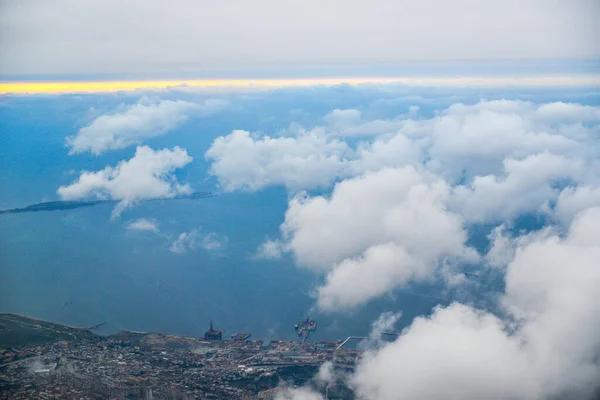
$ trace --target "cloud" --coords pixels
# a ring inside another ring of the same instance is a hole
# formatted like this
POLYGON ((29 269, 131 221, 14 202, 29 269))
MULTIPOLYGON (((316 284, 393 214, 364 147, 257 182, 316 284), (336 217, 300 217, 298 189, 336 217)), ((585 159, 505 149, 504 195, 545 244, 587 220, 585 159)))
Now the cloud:
POLYGON ((269 185, 285 185, 292 189, 322 187, 331 185, 332 181, 343 171, 345 165, 344 156, 351 150, 346 143, 336 140, 331 140, 316 132, 304 134, 297 137, 285 137, 273 138, 266 136, 255 139, 247 131, 235 130, 228 136, 216 138, 205 155, 207 159, 212 161, 210 173, 218 178, 221 185, 227 192, 238 189, 247 190, 257 190, 269 185))
POLYGON ((319 393, 307 387, 293 388, 283 388, 277 391, 275 398, 275 400, 324 400, 324 397, 319 393))
POLYGON ((121 149, 142 142, 146 139, 165 134, 169 131, 176 128, 186 121, 190 113, 206 116, 222 110, 228 103, 223 100, 209 99, 200 104, 191 103, 179 100, 175 101, 167 100, 154 100, 144 97, 134 104, 129 106, 122 105, 119 110, 111 114, 102 115, 78 131, 77 135, 66 138, 71 154, 82 153, 88 151, 96 155, 111 150, 121 149))
POLYGON ((541 210, 550 201, 554 201, 559 195, 560 189, 554 186, 559 182, 567 181, 575 182, 582 178, 585 170, 582 160, 567 159, 563 156, 546 153, 538 153, 521 160, 505 159, 504 164, 505 176, 501 177, 494 175, 476 176, 470 185, 461 185, 454 188, 453 199, 449 202, 452 206, 461 208, 460 212, 467 220, 479 222, 494 222, 514 219, 517 216, 541 210))
POLYGON ((176 169, 182 168, 193 160, 185 150, 178 147, 171 149, 154 150, 147 146, 138 146, 134 156, 129 160, 118 163, 116 167, 108 166, 97 172, 83 171, 75 182, 69 185, 59 187, 58 194, 64 200, 75 200, 92 197, 104 199, 118 200, 119 202, 112 215, 117 216, 128 206, 138 200, 145 200, 155 198, 170 198, 178 195, 192 192, 188 184, 179 184, 173 173, 176 169))
MULTIPOLYGON (((345 138, 343 132, 359 132, 368 122, 361 111, 337 109, 324 117, 326 125, 286 132, 284 137, 268 137, 269 141, 285 140, 286 146, 267 149, 268 156, 253 161, 262 174, 258 180, 249 173, 246 189, 257 190, 267 185, 285 185, 292 192, 279 238, 266 241, 257 253, 272 259, 290 252, 299 267, 308 268, 323 277, 323 283, 315 289, 317 306, 326 312, 355 308, 411 282, 432 282, 453 290, 458 285, 484 291, 474 303, 437 306, 429 316, 417 317, 391 344, 382 341, 368 349, 347 382, 356 390, 357 398, 377 400, 397 399, 400 392, 407 399, 521 399, 590 398, 597 388, 600 371, 600 277, 600 180, 597 142, 600 131, 600 108, 561 102, 538 104, 526 101, 502 100, 453 105, 425 119, 415 114, 387 120, 396 124, 393 133, 386 127, 359 138, 345 138), (294 169, 293 180, 272 171, 272 159, 291 167, 285 153, 289 147, 294 153, 308 134, 321 138, 311 150, 320 156, 332 142, 346 144, 341 164, 326 173, 331 189, 324 185, 316 192, 311 168, 294 169), (551 224, 535 231, 521 231, 518 218, 543 213, 551 224), (502 282, 469 281, 459 271, 468 263, 480 277, 502 277, 502 282), (472 229, 484 229, 490 242, 479 246, 480 255, 467 245, 480 239, 467 233, 472 229), (491 307, 487 310, 476 308, 482 296, 491 307)), ((308 387, 285 390, 289 399, 320 395, 308 387)), ((373 326, 393 326, 399 316, 387 312, 373 326)), ((246 134, 253 147, 267 136, 246 134)))
POLYGON ((431 317, 417 317, 396 341, 366 355, 357 368, 351 382, 361 398, 377 400, 396 399, 399 392, 407 398, 445 399, 450 398, 472 399, 589 398, 598 385, 597 377, 600 372, 600 295, 596 287, 600 280, 600 270, 597 263, 600 256, 600 208, 591 208, 578 215, 573 222, 567 236, 545 235, 522 243, 507 268, 505 292, 500 301, 508 314, 505 319, 463 304, 455 303, 447 307, 437 307, 431 317))
POLYGON ((426 398, 431 399, 478 399, 531 398, 536 390, 528 380, 529 365, 520 355, 518 342, 512 340, 506 335, 502 321, 492 315, 479 312, 467 306, 456 303, 446 308, 437 308, 430 318, 417 318, 398 340, 369 355, 358 366, 352 382, 358 395, 365 399, 388 400, 396 399, 400 391, 406 399, 426 398))
POLYGON ((396 313, 387 311, 381 314, 376 321, 373 322, 371 336, 381 337, 381 333, 386 332, 390 332, 394 330, 394 327, 397 322, 402 316, 402 312, 396 313))
POLYGON ((555 153, 567 156, 582 153, 583 148, 580 142, 593 138, 593 130, 586 129, 582 132, 585 136, 578 141, 563 132, 560 127, 555 125, 539 112, 538 106, 529 102, 501 100, 495 101, 482 101, 474 105, 454 104, 435 117, 429 120, 409 122, 406 129, 413 137, 425 136, 431 138, 429 169, 442 175, 452 183, 465 179, 499 173, 503 167, 503 163, 506 158, 522 159, 529 155, 545 152, 555 153))
POLYGON ((183 254, 200 248, 208 252, 217 253, 222 251, 227 247, 228 241, 227 237, 219 235, 213 231, 205 234, 199 229, 194 229, 187 232, 182 232, 172 243, 169 249, 172 252, 176 254, 183 254))
POLYGON ((205 250, 210 252, 214 252, 224 250, 228 243, 228 238, 217 234, 215 232, 211 232, 203 236, 201 243, 201 247, 205 250))
POLYGON ((504 269, 514 259, 517 249, 524 247, 530 243, 546 239, 551 236, 556 235, 558 230, 551 226, 547 226, 540 230, 536 231, 520 236, 515 236, 509 232, 509 224, 502 224, 493 229, 488 236, 490 243, 489 249, 485 255, 485 262, 488 267, 504 269))
POLYGON ((158 225, 159 225, 157 221, 153 219, 140 218, 136 220, 130 220, 126 225, 126 229, 134 231, 140 231, 155 232, 155 233, 159 231, 158 225))
MULTIPOLYGON (((515 100, 479 101, 471 106, 457 102, 428 120, 419 118, 415 110, 391 120, 364 121, 359 110, 335 110, 325 117, 329 125, 306 130, 300 127, 288 132, 288 136, 274 137, 238 131, 216 139, 205 155, 212 163, 211 172, 227 190, 258 190, 269 185, 283 185, 294 191, 302 189, 325 188, 342 179, 387 167, 418 166, 442 177, 452 185, 462 184, 465 190, 472 189, 474 195, 482 196, 492 186, 503 195, 510 195, 510 190, 517 190, 517 185, 529 186, 527 179, 534 179, 530 188, 552 196, 556 195, 552 189, 543 189, 561 174, 557 170, 542 183, 543 175, 534 173, 532 168, 541 167, 544 162, 557 164, 559 156, 568 160, 577 159, 580 166, 578 172, 576 162, 566 168, 565 177, 580 180, 592 178, 594 167, 599 168, 597 160, 600 155, 592 144, 600 129, 600 108, 576 104, 556 103, 539 104, 515 100), (367 138, 358 142, 346 141, 338 135, 347 132, 363 132, 367 125, 372 139, 367 138), (560 123, 547 110, 559 109, 563 118, 560 123)), ((558 166, 547 164, 551 168, 558 166)))
POLYGON ((259 0, 249 3, 239 0, 216 4, 209 8, 193 0, 179 0, 166 8, 157 0, 125 2, 108 0, 81 6, 78 2, 59 0, 51 2, 5 2, 0 13, 0 74, 131 74, 208 73, 216 71, 232 74, 238 71, 289 67, 295 72, 318 74, 327 65, 351 65, 396 64, 419 60, 433 61, 439 64, 449 60, 539 60, 598 59, 600 50, 596 39, 600 34, 596 18, 600 9, 596 0, 577 0, 547 4, 545 0, 488 2, 428 0, 422 2, 378 0, 367 3, 356 0, 333 0, 325 6, 318 0, 290 4, 272 0, 259 0), (428 35, 414 35, 425 28, 428 35))
POLYGON ((384 339, 386 333, 394 333, 396 324, 403 314, 401 311, 396 313, 389 311, 382 313, 372 324, 368 339, 365 339, 358 343, 358 348, 363 351, 372 351, 377 349, 387 343, 384 339))
POLYGON ((287 251, 285 243, 279 240, 268 240, 262 243, 256 253, 255 258, 259 259, 263 259, 270 260, 279 258, 287 251))
MULTIPOLYGON (((561 102, 542 104, 517 100, 483 101, 473 104, 456 103, 423 120, 414 109, 402 118, 390 120, 398 129, 390 134, 387 127, 358 142, 344 139, 336 131, 359 128, 368 123, 359 110, 338 108, 324 117, 328 125, 307 129, 296 127, 281 137, 254 136, 242 130, 216 140, 206 156, 213 161, 211 171, 228 190, 258 190, 268 185, 284 185, 295 194, 289 202, 280 238, 265 242, 257 251, 258 256, 269 260, 291 252, 298 265, 324 275, 324 284, 316 289, 317 304, 324 309, 352 308, 413 281, 430 281, 440 276, 449 286, 464 284, 460 270, 461 265, 481 262, 475 251, 467 247, 467 228, 475 224, 507 224, 524 215, 541 212, 568 225, 577 212, 597 203, 596 194, 600 179, 597 148, 594 141, 600 131, 600 108, 561 102), (325 194, 310 196, 301 189, 325 189, 325 194), (246 164, 236 164, 243 154, 249 154, 246 164), (334 186, 329 194, 328 185, 334 186)), ((492 237, 492 251, 484 261, 489 265, 504 268, 516 249, 524 240, 498 234, 492 237)))
POLYGON ((325 285, 318 289, 318 305, 325 309, 353 307, 402 285, 411 280, 429 280, 440 261, 451 262, 462 260, 468 262, 476 261, 478 257, 472 249, 465 247, 466 236, 460 217, 447 211, 443 203, 450 194, 448 185, 432 176, 420 173, 410 166, 400 169, 385 169, 336 184, 330 197, 298 197, 290 201, 282 228, 283 235, 287 240, 287 245, 299 264, 320 272, 327 274, 325 285))
POLYGON ((578 213, 592 206, 600 206, 600 187, 588 185, 577 187, 568 187, 561 191, 558 197, 556 206, 553 215, 564 224, 568 224, 578 213))
MULTIPOLYGON (((327 123, 327 127, 331 134, 339 136, 348 136, 375 135, 389 133, 394 133, 401 127, 403 115, 393 120, 378 120, 366 121, 362 119, 362 114, 359 110, 351 109, 335 109, 323 118, 327 123)), ((414 112, 418 107, 416 109, 412 108, 414 112)))

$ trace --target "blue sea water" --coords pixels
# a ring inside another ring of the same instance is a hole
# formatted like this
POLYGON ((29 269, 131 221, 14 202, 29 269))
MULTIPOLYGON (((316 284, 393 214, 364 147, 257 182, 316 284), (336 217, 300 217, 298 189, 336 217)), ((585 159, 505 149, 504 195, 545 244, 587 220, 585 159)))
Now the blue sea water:
MULTIPOLYGON (((313 310, 314 300, 310 294, 322 278, 296 266, 290 257, 275 261, 257 260, 252 256, 265 238, 277 238, 287 205, 288 193, 279 186, 253 192, 222 193, 214 198, 143 203, 125 212, 120 219, 110 220, 111 204, 61 211, 0 215, 0 311, 16 312, 65 323, 86 326, 104 322, 103 333, 125 329, 201 336, 211 320, 228 335, 239 331, 251 332, 255 338, 294 338, 293 325, 308 314, 319 322, 319 330, 312 336, 315 340, 340 338, 368 332, 371 322, 383 311, 404 311, 399 327, 407 325, 414 316, 429 313, 437 303, 447 304, 453 299, 429 295, 434 288, 414 288, 396 292, 351 312, 325 313, 313 310), (169 251, 170 243, 179 233, 199 228, 204 232, 215 232, 229 239, 227 248, 219 255, 199 249, 180 255, 169 251), (127 232, 126 221, 142 217, 156 219, 160 224, 160 234, 127 232)), ((148 140, 146 144, 155 149, 179 145, 195 158, 193 162, 177 174, 179 179, 190 183, 195 191, 217 191, 217 183, 207 172, 210 166, 203 156, 215 137, 228 134, 233 128, 274 134, 294 122, 309 126, 322 122, 322 117, 335 108, 359 108, 368 117, 383 118, 407 112, 410 105, 420 105, 422 116, 431 116, 436 110, 458 101, 473 103, 482 98, 514 98, 573 101, 597 103, 597 93, 588 91, 480 91, 448 89, 407 89, 383 92, 369 87, 361 89, 342 86, 329 89, 315 88, 222 96, 232 103, 223 113, 207 118, 191 118, 182 126, 166 135, 148 140)), ((142 95, 193 101, 203 98, 197 93, 163 93, 4 97, 0 99, 0 210, 58 199, 56 188, 73 182, 81 170, 98 170, 133 156, 134 147, 94 156, 89 154, 69 155, 64 140, 100 113, 112 112, 119 104, 135 103, 142 95)), ((481 235, 480 249, 485 247, 485 235, 481 235)))

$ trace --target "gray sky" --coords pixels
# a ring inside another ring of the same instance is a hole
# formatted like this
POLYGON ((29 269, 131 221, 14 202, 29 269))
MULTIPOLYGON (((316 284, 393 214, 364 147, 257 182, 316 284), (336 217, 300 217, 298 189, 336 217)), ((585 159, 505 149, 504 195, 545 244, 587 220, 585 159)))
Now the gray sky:
POLYGON ((0 74, 71 74, 166 73, 224 69, 301 67, 306 65, 372 63, 400 63, 406 61, 458 60, 599 58, 600 0, 506 0, 498 1, 466 0, 425 0, 419 1, 397 0, 253 0, 222 0, 216 1, 194 0, 161 1, 153 0, 113 0, 91 1, 69 0, 0 0, 0 74))

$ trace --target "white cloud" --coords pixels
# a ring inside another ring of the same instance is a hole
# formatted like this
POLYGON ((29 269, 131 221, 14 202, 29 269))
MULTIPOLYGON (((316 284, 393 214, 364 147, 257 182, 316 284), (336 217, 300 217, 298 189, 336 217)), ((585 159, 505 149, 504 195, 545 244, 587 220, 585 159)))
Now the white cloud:
MULTIPOLYGON (((453 105, 431 120, 411 122, 409 128, 415 136, 425 135, 432 138, 432 144, 429 153, 430 158, 429 167, 432 171, 440 173, 453 184, 463 179, 500 173, 506 158, 522 159, 530 155, 546 151, 567 156, 575 154, 580 155, 584 147, 572 138, 562 135, 559 128, 537 114, 537 106, 530 102, 501 100, 502 101, 482 101, 474 105, 457 104, 453 105)), ((588 140, 593 136, 592 131, 586 130, 588 140)))
POLYGON ((261 244, 254 258, 261 259, 268 259, 266 260, 274 259, 278 259, 287 251, 285 243, 279 240, 268 240, 261 244))
POLYGON ((327 309, 352 307, 384 293, 413 279, 420 280, 429 279, 441 260, 450 261, 457 259, 476 262, 477 256, 474 251, 464 246, 466 238, 460 217, 445 210, 444 203, 450 193, 449 188, 444 182, 426 174, 421 174, 411 167, 399 169, 385 169, 336 184, 330 197, 299 197, 290 201, 282 229, 288 248, 294 255, 299 264, 328 274, 325 285, 318 289, 318 302, 320 307, 327 309))
POLYGON ((128 206, 138 200, 145 200, 155 198, 169 198, 180 194, 192 192, 189 185, 178 183, 173 173, 176 169, 182 168, 193 160, 185 150, 178 147, 171 149, 154 150, 147 146, 138 146, 134 157, 126 161, 122 161, 115 167, 106 166, 103 170, 94 172, 83 171, 75 182, 70 185, 60 187, 57 192, 63 200, 76 200, 91 197, 121 201, 112 215, 118 215, 128 206))
POLYGON ((87 151, 97 155, 110 150, 121 149, 142 142, 146 139, 165 134, 169 131, 176 128, 186 121, 190 112, 199 115, 209 115, 217 112, 224 108, 228 103, 222 100, 214 99, 209 99, 199 104, 182 101, 163 100, 159 101, 150 99, 144 97, 134 104, 127 107, 121 106, 119 110, 111 114, 102 115, 78 131, 77 135, 67 138, 67 143, 71 149, 70 154, 81 153, 87 151))
POLYGON ((218 253, 224 250, 227 246, 228 242, 228 238, 213 232, 203 233, 201 229, 194 229, 187 232, 182 232, 172 243, 169 249, 172 252, 178 254, 183 254, 200 248, 208 252, 218 253))
POLYGON ((273 138, 265 136, 255 139, 247 131, 235 130, 228 136, 216 138, 205 157, 212 161, 210 173, 216 176, 224 189, 229 191, 237 189, 256 190, 269 185, 285 185, 292 189, 311 188, 329 186, 336 177, 341 174, 345 167, 344 157, 351 150, 346 143, 336 140, 331 140, 325 136, 317 133, 309 133, 296 137, 285 137, 273 138))
POLYGON ((558 197, 556 206, 554 212, 555 217, 564 224, 568 225, 573 218, 580 212, 592 206, 600 206, 600 187, 585 185, 586 186, 574 187, 568 187, 563 190, 558 197))
POLYGON ((324 400, 323 396, 315 391, 307 387, 300 387, 298 388, 282 388, 278 390, 274 400, 324 400))
POLYGON ((587 398, 598 385, 600 350, 600 292, 596 289, 600 281, 600 269, 597 262, 600 258, 600 208, 588 209, 576 217, 566 238, 544 235, 521 245, 507 268, 506 290, 501 302, 508 313, 507 319, 503 320, 489 313, 456 303, 444 308, 438 307, 430 318, 420 317, 394 342, 366 356, 360 363, 351 381, 361 398, 377 400, 396 399, 399 392, 406 398, 449 399, 480 399, 587 398))
POLYGON ((365 399, 382 400, 394 400, 400 392, 406 399, 480 399, 531 398, 535 388, 528 387, 528 364, 519 356, 519 344, 510 340, 505 333, 502 321, 491 315, 478 312, 467 306, 455 303, 447 308, 438 308, 430 318, 417 318, 399 339, 368 356, 360 363, 352 380, 358 395, 365 399))
MULTIPOLYGON (((557 193, 551 188, 552 180, 563 177, 581 180, 599 179, 594 172, 600 153, 592 143, 600 131, 600 108, 576 104, 554 103, 540 105, 522 101, 497 100, 480 102, 473 105, 455 104, 428 119, 417 119, 414 110, 408 114, 392 120, 364 121, 359 110, 335 110, 325 117, 329 125, 306 131, 300 128, 294 130, 295 136, 275 137, 252 135, 244 131, 235 131, 230 135, 216 139, 205 156, 212 161, 211 171, 227 190, 243 189, 257 190, 269 185, 284 185, 294 191, 328 186, 341 179, 384 168, 411 165, 428 170, 443 177, 450 185, 462 184, 460 191, 464 197, 495 195, 510 196, 517 190, 527 189, 525 199, 511 212, 520 212, 529 195, 550 202, 557 193), (366 132, 376 135, 374 139, 361 141, 355 146, 340 139, 339 134, 366 132), (552 174, 535 173, 534 167, 544 168, 543 163, 554 169, 552 174), (547 110, 558 109, 563 117, 560 124, 547 110), (562 173, 557 170, 559 157, 563 157, 566 170, 562 173), (571 167, 566 160, 577 160, 571 167)), ((472 218, 483 218, 490 213, 481 210, 472 218)), ((507 202, 508 198, 496 199, 507 202)))
POLYGON ((511 220, 518 216, 539 210, 549 201, 555 200, 561 191, 553 186, 558 182, 567 180, 576 181, 583 177, 585 169, 582 161, 569 159, 562 156, 545 153, 539 153, 520 160, 516 160, 508 158, 504 160, 505 177, 499 177, 495 175, 476 176, 470 185, 461 185, 454 188, 453 197, 450 203, 453 207, 458 208, 465 219, 478 222, 493 222, 511 220))
POLYGON ((159 225, 157 221, 153 219, 140 218, 136 220, 127 221, 126 228, 129 230, 138 231, 159 232, 159 225))
MULTIPOLYGON (((301 193, 289 201, 281 239, 264 243, 257 253, 264 258, 277 258, 284 252, 292 252, 298 264, 325 275, 325 284, 316 290, 319 306, 328 309, 354 307, 410 281, 431 279, 441 263, 446 284, 457 283, 457 263, 477 261, 476 255, 465 248, 466 234, 462 225, 508 222, 528 213, 545 212, 568 222, 580 210, 596 203, 596 188, 600 178, 597 159, 600 155, 594 143, 600 130, 600 108, 566 103, 536 104, 522 100, 479 101, 472 105, 457 103, 427 119, 419 119, 414 109, 402 119, 389 120, 397 125, 397 132, 391 135, 385 131, 354 146, 341 140, 334 130, 362 129, 366 121, 358 110, 335 110, 324 118, 329 125, 310 130, 296 129, 295 135, 276 138, 258 136, 254 138, 247 132, 237 132, 216 141, 207 156, 214 159, 212 173, 230 190, 241 188, 256 190, 268 185, 284 185, 294 191, 335 184, 332 194, 311 197, 301 193), (247 153, 246 163, 236 163, 247 153), (566 184, 574 187, 561 190, 566 184)), ((498 237, 487 260, 488 265, 504 266, 519 242, 498 237)))
POLYGON ((362 114, 359 110, 351 109, 335 109, 324 117, 327 124, 327 128, 330 134, 338 136, 347 136, 376 135, 390 133, 395 133, 401 127, 402 121, 401 117, 395 120, 378 120, 366 121, 362 119, 362 114))
POLYGON ((517 249, 521 248, 533 242, 540 241, 558 233, 553 226, 548 226, 538 231, 534 231, 524 235, 515 237, 508 232, 509 224, 502 224, 493 229, 488 236, 490 240, 490 247, 484 257, 487 265, 494 268, 505 268, 514 259, 517 249))
POLYGON ((192 249, 196 248, 196 242, 198 234, 198 230, 193 230, 189 232, 183 232, 178 236, 176 240, 173 241, 170 247, 170 251, 177 254, 182 254, 187 253, 188 249, 192 249))
POLYGON ((204 235, 200 244, 201 248, 207 251, 211 252, 215 252, 220 251, 225 249, 228 243, 228 238, 224 236, 219 235, 215 232, 211 232, 205 235, 204 235))
POLYGON ((387 167, 399 167, 408 165, 419 166, 423 164, 425 157, 428 139, 420 139, 414 140, 399 132, 391 137, 381 137, 369 143, 361 143, 356 150, 355 157, 353 161, 348 165, 352 175, 359 175, 366 171, 375 171, 387 167))
POLYGON ((359 343, 358 348, 363 351, 372 351, 388 343, 384 339, 386 333, 393 333, 395 330, 395 326, 399 319, 402 317, 403 313, 399 312, 396 313, 389 311, 383 313, 371 324, 371 330, 369 334, 369 338, 364 340, 359 343))
POLYGON ((372 327, 371 335, 380 337, 381 334, 385 332, 390 332, 394 331, 394 327, 397 322, 402 316, 402 312, 396 313, 387 311, 381 314, 376 321, 373 322, 372 327))
MULTIPOLYGON (((564 103, 535 104, 530 102, 504 100, 454 105, 428 119, 407 118, 399 122, 396 134, 381 133, 344 152, 344 166, 327 173, 328 182, 334 182, 332 192, 318 195, 301 192, 290 200, 279 239, 266 242, 258 252, 275 257, 290 251, 299 266, 306 267, 324 276, 324 284, 315 291, 320 309, 335 310, 356 307, 412 281, 423 281, 441 278, 448 286, 457 281, 457 270, 464 263, 480 263, 481 268, 492 267, 494 275, 504 274, 503 293, 493 293, 497 314, 458 303, 436 308, 430 317, 419 317, 394 341, 367 352, 349 381, 363 400, 397 400, 399 392, 407 399, 507 399, 588 398, 597 385, 600 368, 600 217, 600 206, 597 138, 600 131, 600 108, 564 103), (544 210, 563 224, 520 235, 507 233, 512 220, 518 217, 544 210), (467 246, 466 225, 500 223, 489 236, 492 245, 483 259, 467 246)), ((284 138, 290 143, 308 134, 323 135, 322 147, 339 138, 334 131, 356 132, 364 126, 363 115, 356 110, 336 110, 325 117, 328 126, 284 138)), ((307 388, 289 390, 289 395, 316 395, 307 388)), ((280 176, 267 184, 289 185, 287 178, 280 176)), ((387 314, 377 324, 394 321, 393 314, 387 314)), ((285 154, 277 153, 277 160, 285 160, 285 154)), ((257 161, 260 168, 270 164, 257 161)), ((312 183, 310 175, 303 178, 312 183)))
POLYGON ((319 382, 327 384, 335 382, 336 376, 333 363, 332 361, 327 361, 322 364, 316 377, 319 382))
POLYGON ((335 109, 324 117, 325 121, 332 127, 341 126, 354 125, 362 120, 362 114, 359 110, 353 109, 335 109))
POLYGON ((550 123, 562 125, 565 124, 597 124, 600 119, 600 109, 597 107, 583 105, 571 103, 557 102, 544 104, 536 110, 536 115, 539 119, 550 123))

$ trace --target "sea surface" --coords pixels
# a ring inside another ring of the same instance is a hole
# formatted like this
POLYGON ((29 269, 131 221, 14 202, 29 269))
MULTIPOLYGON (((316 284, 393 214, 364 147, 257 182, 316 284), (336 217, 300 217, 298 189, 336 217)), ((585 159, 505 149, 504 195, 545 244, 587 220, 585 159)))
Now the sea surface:
MULTIPOLYGON (((592 93, 489 91, 483 93, 470 90, 409 90, 380 92, 371 88, 360 90, 343 86, 331 89, 320 88, 229 96, 230 108, 212 117, 192 117, 175 131, 144 142, 155 149, 181 145, 195 158, 193 162, 177 174, 179 180, 189 182, 194 191, 219 191, 218 196, 206 199, 147 202, 125 211, 119 219, 110 219, 112 204, 70 210, 0 215, 0 311, 15 312, 62 323, 85 326, 106 322, 100 331, 106 333, 124 329, 201 336, 211 321, 228 336, 236 332, 251 332, 254 338, 294 338, 293 324, 309 315, 320 323, 310 340, 337 339, 368 333, 371 323, 383 311, 404 311, 398 329, 408 324, 416 316, 430 313, 435 304, 448 304, 452 299, 433 287, 409 287, 349 312, 326 313, 314 310, 314 298, 310 295, 323 278, 295 265, 289 256, 276 261, 259 260, 254 257, 257 248, 267 238, 277 238, 290 195, 281 187, 272 187, 256 192, 220 193, 217 183, 208 173, 210 165, 203 157, 214 138, 241 129, 276 134, 293 123, 315 125, 322 122, 322 117, 335 108, 361 108, 366 116, 383 118, 407 112, 409 106, 419 104, 423 116, 431 116, 438 109, 458 101, 475 102, 481 98, 530 98, 588 102, 598 102, 592 93), (228 237, 228 246, 221 252, 209 252, 199 249, 178 255, 168 249, 178 234, 195 229, 228 237), (160 224, 160 233, 126 231, 126 222, 138 218, 155 218, 160 224)), ((57 200, 57 187, 73 182, 81 170, 95 171, 133 156, 135 146, 97 156, 87 154, 69 155, 64 140, 99 115, 113 111, 121 104, 131 104, 143 96, 196 100, 199 95, 191 93, 131 94, 0 97, 0 209, 22 207, 43 201, 57 200)), ((486 245, 484 232, 478 247, 484 249, 486 245)))

